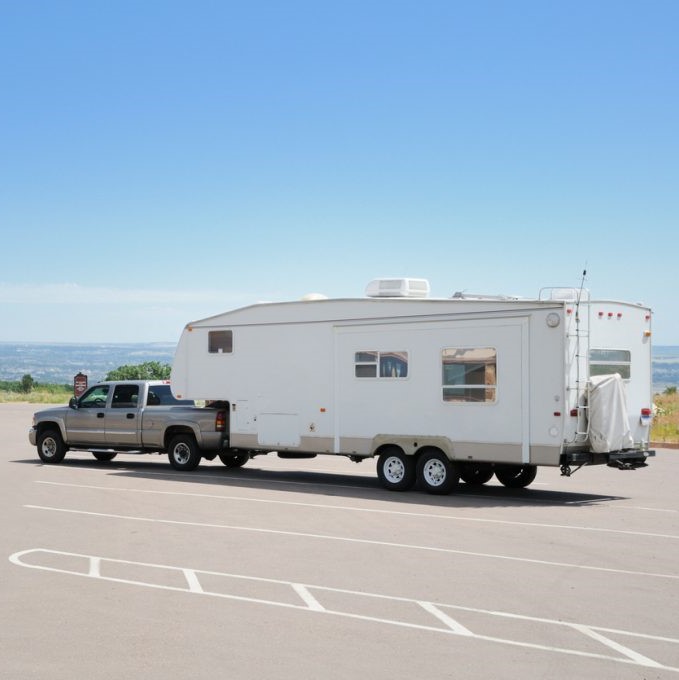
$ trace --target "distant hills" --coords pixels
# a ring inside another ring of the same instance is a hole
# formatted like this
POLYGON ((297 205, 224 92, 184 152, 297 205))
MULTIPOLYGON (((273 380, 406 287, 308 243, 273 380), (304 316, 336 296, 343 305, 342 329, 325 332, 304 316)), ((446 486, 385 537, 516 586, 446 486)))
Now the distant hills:
MULTIPOLYGON (((172 364, 176 345, 172 343, 125 343, 98 344, 86 343, 81 344, 55 343, 18 343, 0 342, 0 380, 19 380, 28 373, 39 383, 71 384, 76 373, 83 372, 88 376, 90 384, 103 379, 108 372, 120 366, 155 361, 165 364, 172 364)), ((660 392, 669 386, 679 386, 679 346, 653 346, 653 386, 655 392, 660 392)))

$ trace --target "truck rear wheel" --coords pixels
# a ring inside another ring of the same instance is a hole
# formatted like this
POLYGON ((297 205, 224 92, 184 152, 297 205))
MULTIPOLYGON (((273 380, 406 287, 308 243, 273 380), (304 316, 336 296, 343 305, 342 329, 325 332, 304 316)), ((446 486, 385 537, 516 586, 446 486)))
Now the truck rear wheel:
POLYGON ((419 485, 427 493, 440 495, 449 493, 458 485, 460 475, 458 466, 454 463, 450 461, 442 451, 435 449, 421 451, 417 467, 417 477, 419 485))
POLYGON ((50 429, 42 432, 38 435, 37 444, 37 450, 39 457, 43 463, 50 464, 56 464, 61 462, 66 454, 67 448, 64 443, 59 431, 50 429))
POLYGON ((190 471, 195 469, 199 464, 201 457, 200 451, 193 436, 186 434, 181 434, 173 437, 170 442, 168 449, 168 454, 169 462, 175 470, 182 471, 190 471))
POLYGON ((220 453, 219 457, 222 463, 228 468, 237 468, 241 467, 249 460, 249 456, 247 453, 235 454, 220 453))
POLYGON ((404 491, 410 489, 414 484, 416 478, 415 463, 413 457, 407 455, 400 449, 396 447, 389 447, 379 456, 377 466, 377 472, 379 480, 385 489, 396 491, 404 491))
POLYGON ((535 479, 537 472, 537 467, 533 465, 498 465, 495 469, 495 474, 497 478, 505 487, 512 488, 524 488, 531 484, 535 479))

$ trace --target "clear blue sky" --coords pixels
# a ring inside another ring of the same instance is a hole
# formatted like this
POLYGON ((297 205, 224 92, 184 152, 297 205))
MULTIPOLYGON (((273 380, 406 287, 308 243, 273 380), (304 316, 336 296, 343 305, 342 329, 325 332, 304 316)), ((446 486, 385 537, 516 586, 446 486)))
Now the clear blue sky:
POLYGON ((311 291, 333 296, 362 295, 367 281, 378 276, 428 277, 436 297, 460 290, 533 296, 544 285, 578 285, 584 267, 593 296, 642 302, 654 307, 654 342, 679 345, 678 273, 679 237, 679 1, 663 1, 353 1, 51 1, 33 0, 0 4, 0 222, 2 241, 0 277, 0 341, 175 341, 186 322, 255 301, 295 299, 311 291))

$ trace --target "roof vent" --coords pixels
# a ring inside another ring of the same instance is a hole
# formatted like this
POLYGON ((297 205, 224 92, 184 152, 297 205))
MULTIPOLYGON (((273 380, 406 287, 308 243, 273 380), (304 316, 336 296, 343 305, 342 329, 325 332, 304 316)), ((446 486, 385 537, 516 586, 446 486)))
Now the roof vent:
POLYGON ((430 290, 430 286, 428 280, 424 279, 404 278, 397 279, 375 279, 368 284, 365 291, 367 297, 377 298, 381 297, 396 298, 425 298, 429 296, 430 290))

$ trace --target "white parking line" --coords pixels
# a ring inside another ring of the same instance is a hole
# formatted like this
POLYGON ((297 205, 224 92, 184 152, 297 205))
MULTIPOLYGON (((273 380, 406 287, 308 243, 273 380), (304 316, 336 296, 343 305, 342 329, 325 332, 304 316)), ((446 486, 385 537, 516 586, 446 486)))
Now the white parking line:
POLYGON ((26 504, 24 508, 53 512, 59 512, 78 515, 139 522, 208 528, 286 536, 380 546, 467 556, 518 562, 549 566, 556 566, 565 568, 609 573, 679 580, 679 574, 666 574, 628 570, 572 563, 558 562, 496 554, 459 550, 434 546, 427 546, 330 535, 252 527, 211 523, 205 523, 134 516, 130 516, 73 509, 26 504))
POLYGON ((398 626, 441 634, 455 635, 477 640, 530 649, 664 670, 677 673, 679 668, 664 665, 628 647, 615 642, 602 633, 609 633, 671 645, 679 645, 678 639, 575 623, 461 606, 323 586, 182 567, 147 563, 39 548, 18 551, 9 556, 9 561, 16 566, 106 581, 260 604, 265 604, 297 610, 398 626), (509 621, 517 619, 534 623, 570 629, 598 642, 622 655, 614 656, 571 648, 564 648, 512 639, 515 627, 508 623, 506 637, 485 635, 482 631, 488 619, 503 618, 509 621), (395 602, 415 604, 445 625, 425 625, 408 619, 408 613, 404 611, 399 619, 379 617, 356 613, 355 608, 367 600, 378 603, 395 602), (117 574, 128 565, 133 576, 135 568, 140 567, 191 574, 185 588, 167 585, 161 582, 143 581, 102 575, 100 565, 105 567, 109 563, 118 565, 117 574), (301 597, 303 604, 290 603, 281 592, 282 599, 274 600, 237 595, 229 591, 239 581, 245 580, 253 584, 273 584, 287 586, 301 597), (476 619, 474 632, 445 613, 443 609, 456 611, 462 616, 467 612, 483 616, 476 619), (221 577, 218 582, 223 590, 207 591, 199 584, 202 576, 221 577), (324 593, 333 593, 334 610, 324 607, 322 602, 324 593), (86 562, 79 571, 73 569, 72 557, 81 558, 86 562), (58 557, 64 557, 69 568, 58 568, 58 557), (49 555, 48 564, 41 564, 40 559, 45 555, 49 555), (100 566, 93 568, 93 560, 100 566))
POLYGON ((304 507, 380 514, 460 521, 464 522, 485 523, 540 528, 606 533, 668 539, 679 540, 679 535, 614 529, 573 525, 567 525, 517 521, 475 517, 470 517, 432 513, 382 509, 351 506, 322 504, 296 501, 287 501, 216 494, 145 489, 122 487, 88 485, 37 480, 37 484, 74 488, 144 494, 154 494, 170 496, 179 496, 267 504, 304 507))

